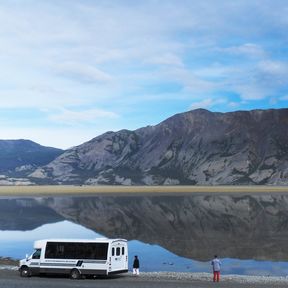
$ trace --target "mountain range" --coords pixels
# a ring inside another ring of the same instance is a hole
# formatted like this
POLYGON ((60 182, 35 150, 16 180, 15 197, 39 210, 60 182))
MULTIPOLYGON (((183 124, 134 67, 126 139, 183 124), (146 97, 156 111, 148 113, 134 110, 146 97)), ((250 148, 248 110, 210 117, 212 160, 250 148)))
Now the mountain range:
POLYGON ((12 154, 5 147, 6 142, 0 143, 0 170, 6 180, 11 182, 11 177, 22 177, 20 183, 41 184, 75 184, 96 185, 100 184, 121 185, 244 185, 257 184, 284 185, 288 183, 288 109, 280 109, 240 111, 226 113, 212 112, 202 109, 198 109, 175 115, 157 125, 144 127, 133 131, 123 130, 116 132, 108 132, 80 145, 63 151, 55 148, 44 147, 30 141, 19 140, 18 147, 12 154), (22 158, 17 155, 20 150, 23 156, 22 158))

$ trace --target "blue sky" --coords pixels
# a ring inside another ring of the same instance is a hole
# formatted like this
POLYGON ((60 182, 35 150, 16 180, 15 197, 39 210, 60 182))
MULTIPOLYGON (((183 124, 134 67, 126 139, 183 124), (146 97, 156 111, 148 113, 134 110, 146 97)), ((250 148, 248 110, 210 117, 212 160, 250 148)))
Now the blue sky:
POLYGON ((107 131, 116 131, 124 128, 133 130, 148 125, 154 125, 175 114, 198 108, 224 112, 228 111, 287 107, 288 101, 288 2, 283 0, 141 0, 137 1, 127 0, 41 0, 2 0, 0 4, 0 121, 1 125, 0 139, 30 139, 43 145, 65 148, 80 144, 107 131))

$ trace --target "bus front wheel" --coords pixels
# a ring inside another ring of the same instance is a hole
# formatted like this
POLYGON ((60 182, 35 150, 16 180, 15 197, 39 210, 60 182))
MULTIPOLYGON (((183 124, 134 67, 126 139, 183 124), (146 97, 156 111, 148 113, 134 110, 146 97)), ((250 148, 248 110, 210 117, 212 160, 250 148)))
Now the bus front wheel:
POLYGON ((20 271, 20 276, 23 277, 30 277, 31 275, 30 269, 26 266, 24 267, 22 267, 20 271))
POLYGON ((76 279, 80 279, 80 273, 78 269, 73 269, 72 271, 71 269, 70 275, 71 279, 76 280, 76 279))

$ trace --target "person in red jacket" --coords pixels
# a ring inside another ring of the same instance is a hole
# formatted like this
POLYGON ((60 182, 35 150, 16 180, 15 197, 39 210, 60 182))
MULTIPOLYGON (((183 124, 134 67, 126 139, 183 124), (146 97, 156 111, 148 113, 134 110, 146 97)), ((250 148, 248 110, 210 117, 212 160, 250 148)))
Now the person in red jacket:
POLYGON ((220 280, 220 268, 222 263, 221 262, 218 258, 217 255, 215 255, 213 261, 212 259, 211 263, 213 270, 213 282, 219 282, 220 280))

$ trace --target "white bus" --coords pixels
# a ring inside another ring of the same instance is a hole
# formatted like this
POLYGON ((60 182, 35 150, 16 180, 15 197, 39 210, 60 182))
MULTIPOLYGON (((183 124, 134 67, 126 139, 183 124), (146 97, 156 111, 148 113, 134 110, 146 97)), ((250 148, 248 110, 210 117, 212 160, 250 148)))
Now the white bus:
POLYGON ((97 238, 92 240, 84 239, 57 239, 39 240, 34 242, 34 253, 30 256, 26 255, 26 259, 20 260, 19 265, 19 272, 22 277, 29 277, 33 275, 38 275, 42 273, 48 274, 49 273, 53 274, 57 273, 62 274, 68 274, 73 279, 78 279, 85 275, 108 275, 128 272, 128 249, 127 240, 123 239, 107 239, 97 238))

